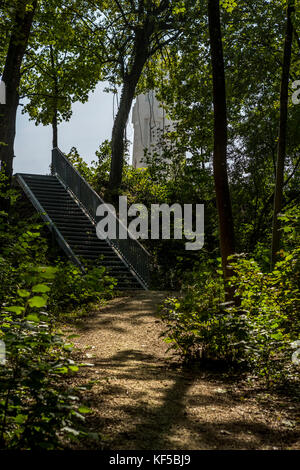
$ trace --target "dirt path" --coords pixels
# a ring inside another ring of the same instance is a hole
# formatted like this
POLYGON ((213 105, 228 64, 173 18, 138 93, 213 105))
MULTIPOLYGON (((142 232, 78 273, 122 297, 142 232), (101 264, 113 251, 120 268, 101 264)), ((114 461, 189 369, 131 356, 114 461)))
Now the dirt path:
POLYGON ((80 338, 75 339, 75 343, 82 351, 82 358, 95 366, 81 369, 79 384, 95 378, 100 380, 85 397, 94 414, 88 418, 88 424, 91 429, 99 432, 107 438, 107 444, 110 449, 146 450, 237 449, 295 449, 300 447, 296 432, 296 403, 271 398, 264 393, 253 394, 217 379, 218 376, 202 372, 194 373, 167 359, 166 353, 167 345, 158 337, 163 327, 156 313, 157 306, 165 296, 161 293, 138 292, 111 301, 107 306, 100 309, 79 330, 80 338))

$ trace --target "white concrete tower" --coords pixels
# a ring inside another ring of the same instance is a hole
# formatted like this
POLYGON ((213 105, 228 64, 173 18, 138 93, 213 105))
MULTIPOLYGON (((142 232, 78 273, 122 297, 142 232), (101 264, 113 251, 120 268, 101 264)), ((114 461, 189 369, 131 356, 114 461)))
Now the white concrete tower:
POLYGON ((1 104, 5 105, 6 103, 6 86, 4 82, 0 80, 0 104, 1 104))
POLYGON ((155 96, 155 92, 152 90, 145 94, 138 95, 134 104, 132 114, 132 121, 134 129, 133 154, 132 165, 136 168, 146 167, 147 165, 144 159, 144 149, 147 149, 150 156, 154 149, 157 153, 160 149, 157 146, 163 135, 164 131, 170 130, 174 127, 171 121, 166 118, 165 110, 164 110, 155 96))

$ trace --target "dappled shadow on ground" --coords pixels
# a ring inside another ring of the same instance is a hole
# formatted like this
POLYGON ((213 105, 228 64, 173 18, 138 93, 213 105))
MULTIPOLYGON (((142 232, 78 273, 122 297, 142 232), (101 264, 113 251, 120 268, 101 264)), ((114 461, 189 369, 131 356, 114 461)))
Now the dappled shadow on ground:
MULTIPOLYGON (((296 443, 299 437, 294 428, 288 428, 281 423, 276 405, 258 404, 253 396, 234 392, 222 378, 213 373, 208 376, 198 370, 190 370, 168 360, 165 354, 166 346, 159 338, 160 328, 157 322, 156 307, 162 297, 144 293, 135 296, 117 299, 100 311, 98 315, 85 325, 80 337, 80 344, 83 348, 90 344, 93 348, 93 356, 89 361, 95 365, 82 371, 80 381, 85 382, 91 379, 98 379, 98 383, 84 396, 94 413, 86 419, 89 430, 96 431, 107 437, 107 447, 113 449, 145 450, 238 449, 274 449, 299 448, 296 443)), ((99 448, 99 443, 87 441, 81 443, 84 448, 99 448)))
POLYGON ((128 325, 123 328, 115 324, 118 317, 122 321, 124 316, 130 315, 130 323, 133 325, 139 325, 145 318, 145 311, 147 316, 153 316, 157 319, 157 308, 167 295, 167 293, 163 292, 155 293, 155 297, 149 298, 149 294, 142 291, 132 291, 129 296, 114 299, 99 310, 90 312, 88 317, 78 325, 78 329, 82 332, 87 332, 96 328, 104 327, 122 333, 120 332, 126 333, 128 325))
POLYGON ((151 355, 135 351, 124 350, 107 360, 96 360, 95 365, 100 367, 104 374, 110 374, 113 366, 115 375, 110 383, 100 393, 101 400, 99 404, 99 394, 92 392, 89 398, 91 406, 100 412, 90 419, 91 427, 108 433, 110 437, 109 447, 113 449, 157 450, 168 449, 267 449, 292 447, 299 437, 294 430, 283 430, 260 413, 256 416, 251 413, 251 409, 241 410, 240 402, 230 395, 217 393, 213 388, 217 386, 210 382, 206 384, 189 372, 181 369, 170 371, 164 366, 154 365, 151 355), (141 387, 130 391, 124 383, 131 380, 147 383, 147 388, 141 387), (112 412, 107 412, 110 406, 112 412), (112 411, 117 408, 117 414, 112 411), (119 429, 116 434, 113 429, 119 429))

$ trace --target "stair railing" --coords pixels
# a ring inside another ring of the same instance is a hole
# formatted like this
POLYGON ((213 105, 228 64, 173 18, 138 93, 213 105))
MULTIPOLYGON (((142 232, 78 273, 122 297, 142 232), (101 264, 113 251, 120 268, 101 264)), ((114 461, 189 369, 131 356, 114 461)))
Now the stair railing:
MULTIPOLYGON (((101 197, 97 194, 66 157, 57 147, 52 150, 52 174, 57 175, 67 188, 73 193, 95 224, 97 223, 96 211, 99 205, 105 204, 101 197)), ((121 221, 116 216, 116 227, 122 226, 127 232, 127 239, 107 239, 108 243, 114 247, 124 261, 132 270, 145 289, 149 288, 150 282, 150 255, 144 247, 135 239, 130 237, 130 233, 121 221)))

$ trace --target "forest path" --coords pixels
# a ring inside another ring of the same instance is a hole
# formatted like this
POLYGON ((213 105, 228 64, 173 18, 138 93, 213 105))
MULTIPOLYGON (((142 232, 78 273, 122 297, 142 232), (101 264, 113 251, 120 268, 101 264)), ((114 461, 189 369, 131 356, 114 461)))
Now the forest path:
MULTIPOLYGON (((157 313, 157 307, 168 294, 159 292, 139 292, 126 293, 123 297, 115 298, 88 318, 77 331, 80 336, 75 339, 75 345, 81 350, 80 355, 87 362, 95 366, 82 368, 75 382, 78 386, 90 380, 98 380, 91 390, 84 394, 84 399, 94 412, 86 419, 89 430, 98 432, 107 438, 107 446, 111 449, 145 450, 238 449, 275 449, 298 448, 296 442, 295 423, 290 421, 290 416, 295 416, 294 404, 284 402, 284 411, 280 403, 269 399, 267 394, 256 396, 251 392, 241 390, 235 385, 219 380, 218 375, 184 368, 166 355, 167 345, 159 336, 163 327, 157 313)), ((98 448, 100 444, 83 443, 84 447, 98 448)))

